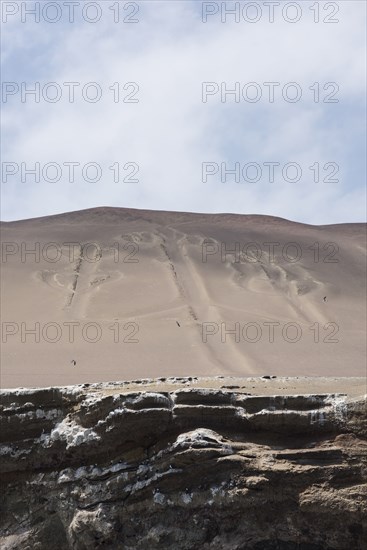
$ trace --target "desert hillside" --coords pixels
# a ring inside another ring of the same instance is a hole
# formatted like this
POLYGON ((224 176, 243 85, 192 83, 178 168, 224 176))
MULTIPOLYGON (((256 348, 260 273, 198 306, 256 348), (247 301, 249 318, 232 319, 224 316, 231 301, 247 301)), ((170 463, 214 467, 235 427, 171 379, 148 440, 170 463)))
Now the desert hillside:
POLYGON ((2 387, 61 385, 162 376, 262 376, 363 376, 365 372, 366 326, 365 282, 366 244, 364 224, 312 226, 266 216, 219 214, 195 214, 111 208, 96 208, 77 212, 1 224, 2 250, 2 373, 2 387))

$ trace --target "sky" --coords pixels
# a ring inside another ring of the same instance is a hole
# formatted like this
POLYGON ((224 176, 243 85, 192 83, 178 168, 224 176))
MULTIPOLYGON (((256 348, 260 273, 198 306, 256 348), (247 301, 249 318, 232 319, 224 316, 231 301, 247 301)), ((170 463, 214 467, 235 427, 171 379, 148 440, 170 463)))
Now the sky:
POLYGON ((366 72, 366 2, 358 0, 331 2, 300 1, 204 2, 186 0, 121 2, 115 0, 54 2, 2 1, 2 133, 1 220, 9 221, 102 206, 213 213, 224 212, 271 215, 311 224, 322 224, 366 221, 366 72))

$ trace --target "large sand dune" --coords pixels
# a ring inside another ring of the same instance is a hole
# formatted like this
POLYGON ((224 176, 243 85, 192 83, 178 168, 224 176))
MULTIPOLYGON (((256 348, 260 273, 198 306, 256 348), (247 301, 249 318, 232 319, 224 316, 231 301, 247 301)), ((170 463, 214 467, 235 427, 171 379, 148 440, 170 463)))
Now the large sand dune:
POLYGON ((1 224, 2 244, 2 342, 1 365, 2 387, 45 386, 163 376, 256 376, 265 374, 288 376, 364 376, 366 360, 366 236, 364 224, 311 226, 265 216, 173 213, 115 208, 97 208, 78 212, 1 224))

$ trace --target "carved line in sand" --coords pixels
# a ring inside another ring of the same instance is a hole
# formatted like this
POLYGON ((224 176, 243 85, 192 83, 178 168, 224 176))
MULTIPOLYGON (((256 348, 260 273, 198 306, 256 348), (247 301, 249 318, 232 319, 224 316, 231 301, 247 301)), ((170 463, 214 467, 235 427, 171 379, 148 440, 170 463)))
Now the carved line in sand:
MULTIPOLYGON (((324 324, 329 320, 323 313, 312 301, 312 294, 319 289, 322 295, 327 293, 325 284, 313 278, 302 265, 292 263, 286 270, 281 264, 281 258, 274 257, 274 261, 270 261, 270 256, 263 252, 265 259, 259 259, 249 251, 248 255, 253 261, 236 262, 235 254, 226 254, 230 259, 223 263, 226 268, 232 270, 232 282, 241 289, 264 295, 278 297, 281 301, 285 300, 289 309, 294 315, 295 320, 310 323, 317 321, 324 324)), ((204 240, 216 244, 219 251, 221 245, 219 241, 212 237, 204 240)), ((216 304, 224 308, 228 308, 228 304, 216 304)), ((205 243, 203 238, 201 245, 205 243)))
MULTIPOLYGON (((262 296, 267 295, 277 297, 282 301, 286 301, 292 318, 306 322, 327 322, 328 320, 319 309, 309 300, 304 299, 305 295, 310 295, 319 289, 321 294, 327 293, 325 286, 322 282, 314 279, 303 266, 296 264, 291 264, 287 270, 281 264, 281 258, 276 258, 271 263, 269 254, 263 259, 259 261, 253 253, 252 261, 242 262, 235 262, 235 255, 226 254, 229 259, 222 265, 233 271, 231 281, 241 290, 247 290, 262 296)), ((144 232, 135 232, 123 237, 128 241, 145 245, 159 246, 163 252, 165 261, 167 261, 171 271, 173 280, 178 292, 178 299, 188 303, 188 291, 185 287, 182 279, 177 276, 177 264, 184 265, 184 260, 190 264, 190 271, 197 273, 196 282, 200 287, 200 300, 194 304, 204 302, 208 304, 231 310, 246 311, 246 309, 229 307, 228 304, 220 304, 210 293, 194 263, 190 261, 190 255, 187 248, 191 246, 201 250, 204 242, 210 242, 217 245, 219 251, 221 243, 214 238, 187 234, 170 226, 154 233, 144 232), (174 255, 179 257, 180 262, 175 261, 174 255), (168 238, 171 233, 172 239, 168 238), (175 244, 173 248, 171 242, 175 244), (182 250, 182 254, 178 253, 182 250)), ((195 306, 189 304, 190 317, 195 321, 199 320, 195 306)), ((149 310, 144 310, 143 315, 147 314, 149 310)), ((173 302, 172 308, 177 307, 173 302)), ((251 256, 251 250, 247 254, 251 256)), ((289 320, 288 316, 285 320, 289 320)))
POLYGON ((63 272, 45 269, 36 273, 36 277, 49 286, 54 289, 62 292, 66 295, 65 300, 64 310, 72 310, 74 314, 84 317, 90 300, 94 293, 99 291, 101 285, 107 282, 115 281, 122 277, 122 273, 116 270, 105 273, 101 272, 100 266, 102 255, 102 251, 95 250, 94 255, 86 260, 82 254, 82 246, 80 246, 78 256, 75 261, 74 266, 71 273, 66 267, 63 272))
POLYGON ((224 320, 217 307, 210 298, 203 278, 199 272, 194 262, 191 261, 190 256, 187 249, 188 235, 171 227, 166 227, 164 231, 172 233, 172 248, 170 251, 168 241, 162 231, 158 233, 162 239, 161 247, 165 254, 169 263, 173 279, 177 287, 179 294, 184 301, 189 311, 190 316, 194 321, 200 335, 201 349, 206 351, 214 365, 227 371, 235 374, 239 372, 251 374, 256 372, 255 364, 250 359, 235 343, 229 340, 226 348, 226 352, 221 358, 218 354, 218 349, 210 342, 203 344, 201 338, 201 330, 202 322, 208 321, 215 322, 219 324, 224 320), (224 358, 228 356, 228 362, 224 358), (239 368, 233 367, 238 364, 239 368), (237 360, 233 359, 237 356, 237 360))
MULTIPOLYGON (((188 308, 190 318, 197 324, 200 316, 203 321, 222 322, 223 318, 219 310, 232 310, 246 312, 246 307, 232 307, 228 304, 218 303, 217 298, 211 296, 204 277, 189 254, 188 248, 193 247, 196 251, 201 250, 204 242, 216 243, 219 251, 221 243, 214 238, 187 234, 172 227, 167 227, 155 232, 136 232, 119 236, 128 242, 155 248, 159 246, 170 269, 171 275, 178 292, 178 297, 165 307, 164 311, 173 311, 183 306, 188 308), (183 272, 181 277, 178 270, 183 272), (199 307, 201 315, 197 312, 199 307)), ((320 292, 327 293, 324 284, 314 279, 301 264, 292 264, 285 269, 280 263, 280 259, 275 257, 275 262, 270 262, 270 258, 258 260, 254 255, 253 262, 235 262, 235 255, 228 254, 224 267, 233 271, 231 279, 238 289, 258 293, 264 304, 263 295, 269 295, 286 302, 292 317, 299 321, 310 322, 327 322, 328 320, 310 297, 319 288, 320 292)), ((70 281, 70 273, 45 270, 39 273, 42 281, 51 287, 63 291, 68 288, 64 309, 84 314, 90 299, 103 283, 123 277, 122 271, 99 272, 100 257, 95 250, 95 262, 86 261, 82 256, 82 246, 78 255, 70 281)), ((159 308, 153 306, 140 311, 134 311, 134 316, 146 316, 159 314, 159 308)))

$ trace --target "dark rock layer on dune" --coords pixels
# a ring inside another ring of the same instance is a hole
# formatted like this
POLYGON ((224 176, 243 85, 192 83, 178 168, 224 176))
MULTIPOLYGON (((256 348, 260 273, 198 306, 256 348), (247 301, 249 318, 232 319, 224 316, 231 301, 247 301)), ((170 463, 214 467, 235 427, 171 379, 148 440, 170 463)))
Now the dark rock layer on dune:
POLYGON ((156 549, 294 550, 356 550, 364 548, 367 540, 366 502, 367 431, 365 401, 340 395, 254 396, 228 391, 193 388, 170 391, 125 393, 121 387, 102 384, 98 386, 2 391, 1 430, 2 509, 0 541, 2 549, 47 550, 84 550, 104 548, 120 550, 156 549))

